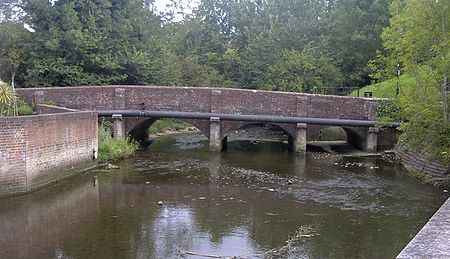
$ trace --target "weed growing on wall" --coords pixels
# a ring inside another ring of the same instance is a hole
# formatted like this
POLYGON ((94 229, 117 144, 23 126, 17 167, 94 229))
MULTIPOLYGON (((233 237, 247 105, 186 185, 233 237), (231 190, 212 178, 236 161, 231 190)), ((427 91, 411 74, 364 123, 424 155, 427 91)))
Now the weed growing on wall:
POLYGON ((138 143, 129 139, 128 138, 124 140, 114 139, 112 136, 112 130, 110 126, 106 123, 101 123, 99 127, 99 131, 98 156, 99 160, 103 161, 123 159, 133 154, 138 148, 138 143))

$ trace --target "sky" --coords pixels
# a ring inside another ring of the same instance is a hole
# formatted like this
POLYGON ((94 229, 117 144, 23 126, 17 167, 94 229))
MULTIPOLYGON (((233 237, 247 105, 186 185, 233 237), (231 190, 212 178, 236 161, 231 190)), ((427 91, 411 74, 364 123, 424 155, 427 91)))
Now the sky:
MULTIPOLYGON (((190 12, 190 10, 198 5, 198 2, 201 0, 181 0, 185 9, 189 14, 190 12)), ((170 0, 155 0, 155 6, 156 6, 158 11, 163 11, 166 9, 166 5, 169 4, 170 4, 170 0)))

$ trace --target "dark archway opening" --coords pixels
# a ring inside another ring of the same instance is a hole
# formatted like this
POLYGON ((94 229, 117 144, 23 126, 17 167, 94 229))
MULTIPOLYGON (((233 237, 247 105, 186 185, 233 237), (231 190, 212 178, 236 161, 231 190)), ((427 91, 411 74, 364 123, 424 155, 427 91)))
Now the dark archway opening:
POLYGON ((230 131, 223 139, 223 150, 229 149, 247 151, 267 151, 284 152, 289 151, 288 139, 290 135, 285 129, 277 125, 265 123, 247 123, 237 127, 230 131))
POLYGON ((143 148, 148 148, 154 141, 157 137, 179 134, 194 134, 201 135, 203 140, 207 139, 203 125, 198 124, 196 120, 187 120, 168 118, 147 118, 134 125, 134 127, 129 131, 129 135, 135 140, 138 141, 143 148))
POLYGON ((331 126, 323 126, 314 131, 308 138, 308 149, 311 151, 323 152, 336 153, 343 153, 352 152, 360 148, 362 139, 360 135, 352 129, 347 127, 331 126))

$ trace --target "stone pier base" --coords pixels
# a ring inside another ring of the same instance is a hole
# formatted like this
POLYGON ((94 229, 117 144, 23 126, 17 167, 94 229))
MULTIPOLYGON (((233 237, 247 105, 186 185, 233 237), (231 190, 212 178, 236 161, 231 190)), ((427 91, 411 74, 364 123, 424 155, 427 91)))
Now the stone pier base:
POLYGON ((296 128, 296 132, 295 136, 289 136, 289 147, 292 152, 299 153, 306 153, 307 139, 307 124, 303 123, 297 123, 296 128))
POLYGON ((371 153, 376 153, 377 151, 377 141, 379 129, 377 128, 371 127, 368 129, 367 136, 365 151, 371 153))
POLYGON ((222 150, 221 128, 221 126, 220 117, 211 117, 210 120, 210 134, 209 139, 210 147, 210 151, 213 151, 218 152, 222 150))

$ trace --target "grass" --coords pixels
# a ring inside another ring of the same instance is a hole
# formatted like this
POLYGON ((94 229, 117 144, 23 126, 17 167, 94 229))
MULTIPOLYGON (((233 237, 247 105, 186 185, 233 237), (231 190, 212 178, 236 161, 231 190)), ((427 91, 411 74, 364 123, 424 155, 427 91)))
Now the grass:
MULTIPOLYGON (((364 92, 372 92, 374 98, 393 98, 397 97, 396 93, 397 81, 399 86, 401 96, 410 93, 411 89, 415 84, 415 79, 409 76, 404 75, 397 78, 391 79, 383 82, 371 85, 366 86, 360 89, 359 88, 360 97, 364 96, 364 92)), ((357 96, 357 90, 355 90, 350 93, 350 96, 357 96)))
POLYGON ((164 118, 158 120, 150 127, 149 132, 151 134, 161 133, 167 131, 175 131, 183 129, 187 127, 187 123, 184 122, 176 119, 170 118, 164 118))
POLYGON ((98 159, 101 161, 119 160, 128 157, 134 153, 138 148, 138 144, 134 141, 130 141, 128 138, 124 140, 114 139, 112 136, 112 132, 111 128, 106 123, 102 123, 99 127, 98 154, 98 159))

